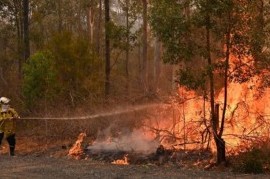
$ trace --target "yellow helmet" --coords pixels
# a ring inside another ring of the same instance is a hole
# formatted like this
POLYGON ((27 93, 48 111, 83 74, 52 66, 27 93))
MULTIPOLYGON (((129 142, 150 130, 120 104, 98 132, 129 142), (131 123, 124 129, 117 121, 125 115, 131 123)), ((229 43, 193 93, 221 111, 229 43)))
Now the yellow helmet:
POLYGON ((10 99, 6 97, 1 97, 0 99, 0 103, 3 104, 8 104, 10 101, 10 99))

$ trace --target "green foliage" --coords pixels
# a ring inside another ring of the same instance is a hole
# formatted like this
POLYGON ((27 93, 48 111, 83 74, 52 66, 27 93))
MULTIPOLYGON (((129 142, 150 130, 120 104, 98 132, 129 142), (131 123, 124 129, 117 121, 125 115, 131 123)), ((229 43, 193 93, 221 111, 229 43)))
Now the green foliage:
POLYGON ((153 29, 156 36, 162 41, 165 48, 164 62, 168 63, 177 64, 181 60, 185 59, 190 59, 191 56, 193 56, 193 51, 196 45, 192 43, 194 42, 188 40, 190 37, 190 22, 183 13, 185 8, 185 4, 178 3, 178 1, 154 0, 151 7, 150 12, 151 16, 150 17, 150 23, 153 29))
POLYGON ((83 100, 87 97, 102 94, 103 88, 102 73, 103 68, 103 64, 87 41, 87 39, 83 39, 79 37, 74 36, 71 32, 63 32, 58 34, 54 37, 50 43, 49 47, 54 55, 54 60, 55 68, 58 74, 58 79, 63 91, 64 98, 66 99, 75 100, 72 102, 76 102, 78 100, 83 100))
POLYGON ((126 38, 126 31, 127 31, 125 27, 123 26, 117 26, 115 23, 111 22, 108 25, 107 23, 107 28, 109 31, 108 30, 110 41, 111 39, 111 46, 115 49, 119 49, 123 50, 127 47, 126 38))
MULTIPOLYGON (((216 66, 223 62, 226 55, 226 47, 230 48, 230 55, 229 59, 231 60, 232 55, 237 58, 229 62, 232 73, 229 73, 229 80, 242 83, 247 81, 257 73, 254 69, 252 65, 247 62, 247 57, 251 57, 252 53, 257 55, 258 58, 262 56, 260 51, 262 46, 257 44, 263 41, 264 34, 253 30, 255 28, 253 23, 262 25, 262 22, 255 19, 260 17, 258 12, 254 13, 250 8, 252 7, 259 11, 258 7, 253 4, 256 2, 244 1, 234 1, 230 0, 226 1, 213 0, 181 1, 154 0, 150 9, 151 14, 150 21, 154 33, 163 43, 165 52, 163 56, 165 62, 175 64, 183 63, 184 69, 178 74, 183 82, 179 82, 186 85, 191 88, 199 87, 196 79, 201 71, 202 77, 207 69, 212 72, 216 71, 216 66), (209 31, 210 46, 207 48, 206 26, 209 31), (210 69, 205 65, 210 53, 211 59, 210 69), (201 65, 202 69, 197 69, 197 65, 201 65), (230 33, 230 39, 226 38, 230 33)), ((218 67, 219 74, 224 76, 225 65, 218 67)), ((198 80, 203 82, 205 80, 198 80)))
MULTIPOLYGON (((205 23, 205 15, 203 15, 203 12, 199 12, 200 8, 199 4, 195 3, 197 7, 193 9, 191 1, 178 1, 154 0, 150 9, 151 14, 150 18, 150 22, 155 35, 162 41, 165 51, 163 57, 164 62, 173 64, 177 64, 181 63, 182 67, 177 74, 177 81, 180 85, 184 85, 190 89, 196 90, 205 88, 207 66, 205 64, 205 60, 207 56, 206 49, 205 30, 202 28, 205 23)), ((200 0, 200 6, 202 3, 200 0)))
POLYGON ((46 51, 42 52, 38 52, 34 54, 26 64, 24 64, 23 69, 24 78, 23 79, 23 92, 25 99, 27 107, 37 104, 40 100, 44 99, 49 101, 53 101, 53 98, 58 94, 59 90, 59 86, 57 82, 57 73, 54 67, 53 58, 53 57, 50 52, 44 52, 46 51))
POLYGON ((27 107, 37 104, 45 100, 48 105, 51 104, 57 100, 61 100, 62 104, 68 104, 72 103, 72 105, 79 101, 91 98, 95 98, 103 93, 103 76, 102 78, 103 66, 102 61, 99 59, 87 40, 75 36, 69 32, 61 32, 63 33, 56 34, 52 40, 48 43, 48 51, 38 52, 32 56, 30 60, 25 64, 23 69, 24 73, 24 78, 23 93, 26 99, 26 103, 27 107))
MULTIPOLYGON (((119 25, 114 24, 116 23, 111 22, 107 24, 107 27, 112 49, 117 50, 115 49, 122 50, 128 50, 126 49, 133 46, 135 46, 131 44, 136 44, 137 38, 137 31, 133 33, 130 30, 131 27, 127 28, 125 26, 119 25), (127 35, 129 39, 127 43, 127 35)), ((132 50, 132 49, 133 48, 129 49, 132 50)))
POLYGON ((196 73, 191 70, 193 69, 188 68, 187 69, 183 69, 179 70, 178 74, 179 78, 179 81, 177 81, 180 85, 184 85, 185 86, 189 89, 195 90, 199 89, 203 89, 205 85, 206 77, 207 79, 206 73, 202 75, 200 74, 196 74, 196 73))

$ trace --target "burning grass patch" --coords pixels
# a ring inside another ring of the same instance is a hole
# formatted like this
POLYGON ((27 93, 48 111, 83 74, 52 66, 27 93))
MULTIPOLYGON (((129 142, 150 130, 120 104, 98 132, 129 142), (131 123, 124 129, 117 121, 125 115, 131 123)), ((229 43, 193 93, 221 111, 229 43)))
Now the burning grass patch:
POLYGON ((136 165, 155 164, 157 165, 172 164, 183 167, 188 166, 201 167, 205 165, 213 157, 211 151, 201 150, 193 150, 167 149, 162 145, 157 146, 154 150, 148 151, 148 152, 140 150, 129 150, 125 147, 120 147, 122 146, 116 144, 112 145, 112 141, 103 143, 96 146, 94 141, 90 146, 84 147, 85 143, 84 139, 86 135, 82 133, 78 137, 77 141, 74 144, 70 149, 67 155, 75 159, 89 159, 109 163, 121 165, 125 165, 132 164, 136 165))
POLYGON ((190 151, 178 150, 164 149, 162 153, 158 152, 160 148, 157 148, 156 152, 145 154, 146 153, 141 153, 134 151, 111 150, 104 150, 100 149, 96 150, 90 149, 85 149, 85 153, 87 157, 93 160, 101 161, 109 163, 118 164, 123 164, 116 161, 119 161, 126 163, 124 164, 143 165, 149 164, 162 165, 171 164, 179 166, 184 167, 190 168, 191 166, 196 167, 202 167, 212 158, 212 154, 208 151, 196 150, 188 150, 190 151))

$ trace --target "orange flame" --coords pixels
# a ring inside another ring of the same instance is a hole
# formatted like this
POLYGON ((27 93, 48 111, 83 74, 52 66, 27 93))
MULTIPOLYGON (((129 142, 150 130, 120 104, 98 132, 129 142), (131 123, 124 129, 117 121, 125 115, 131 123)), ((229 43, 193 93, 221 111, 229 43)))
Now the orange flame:
MULTIPOLYGON (((225 120, 225 125, 223 137, 226 142, 226 146, 227 152, 236 152, 244 150, 252 145, 252 143, 265 140, 270 138, 270 89, 265 89, 263 97, 258 98, 258 91, 256 90, 259 86, 259 76, 254 76, 246 82, 240 84, 235 82, 230 82, 228 86, 228 95, 225 120)), ((157 115, 150 119, 147 124, 161 144, 168 148, 196 149, 207 147, 207 138, 209 138, 211 128, 210 115, 210 108, 209 101, 205 100, 194 92, 182 87, 178 89, 178 95, 176 99, 173 99, 172 106, 164 105, 164 110, 157 109, 157 115)), ((251 68, 254 62, 251 57, 246 56, 239 59, 231 55, 232 67, 239 61, 247 63, 251 68)), ((216 102, 220 104, 220 116, 222 116, 224 93, 222 89, 219 94, 216 95, 216 102)), ((213 139, 210 143, 210 147, 213 151, 215 149, 213 139)))
POLYGON ((68 156, 69 156, 74 158, 78 160, 79 159, 81 159, 84 153, 83 143, 85 142, 84 140, 86 136, 86 133, 80 133, 77 140, 70 150, 69 149, 68 156))
POLYGON ((113 160, 115 161, 111 162, 112 164, 121 165, 129 165, 127 156, 129 155, 127 154, 126 154, 123 159, 113 160))

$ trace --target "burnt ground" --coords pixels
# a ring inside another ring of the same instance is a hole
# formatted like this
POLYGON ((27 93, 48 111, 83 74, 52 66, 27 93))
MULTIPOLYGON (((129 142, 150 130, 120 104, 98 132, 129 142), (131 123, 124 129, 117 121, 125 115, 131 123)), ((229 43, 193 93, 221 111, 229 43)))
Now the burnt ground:
MULTIPOLYGON (((0 154, 0 178, 66 178, 135 178, 156 178, 154 179, 163 178, 269 178, 269 175, 236 174, 231 172, 230 168, 226 167, 214 167, 209 170, 205 170, 203 165, 197 164, 199 163, 203 164, 203 161, 197 163, 192 160, 188 163, 189 155, 184 156, 186 160, 181 163, 177 163, 167 162, 161 165, 154 162, 142 162, 137 164, 123 165, 115 165, 105 160, 98 158, 94 159, 89 157, 85 159, 77 160, 67 156, 69 149, 74 141, 68 139, 59 141, 53 139, 49 139, 29 137, 17 137, 17 152, 15 157, 9 157, 7 150, 7 144, 4 140, 0 154)), ((193 159, 195 155, 193 154, 193 159)))

